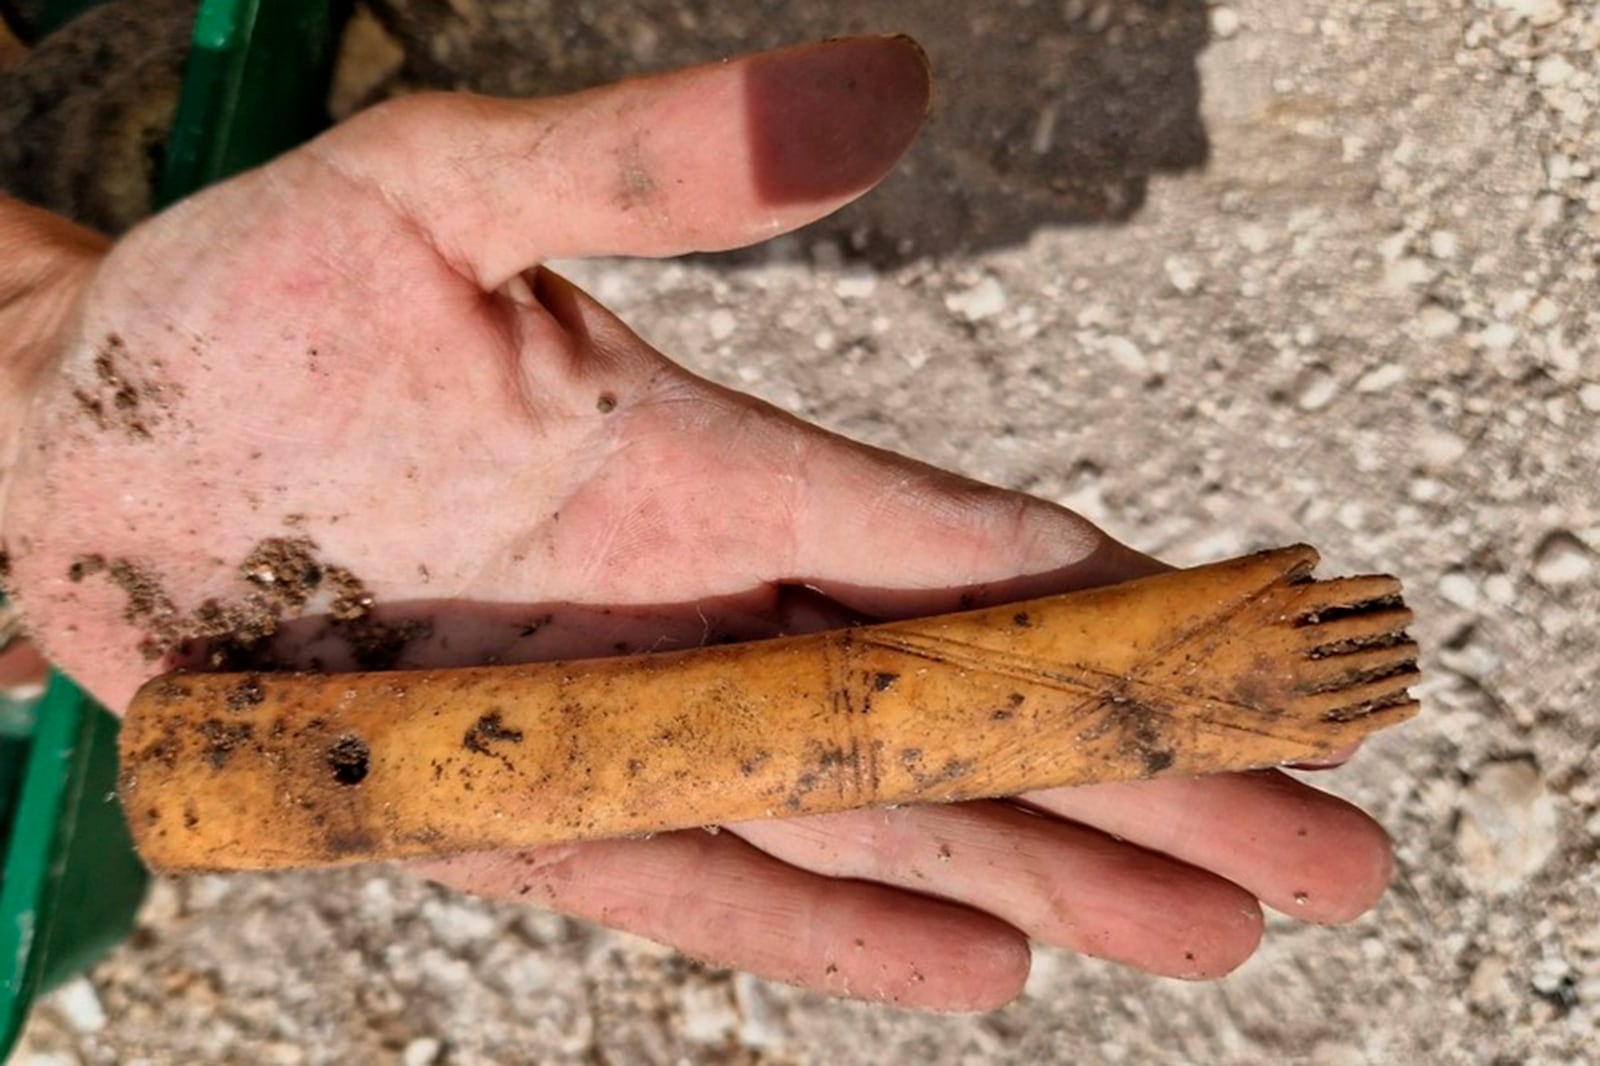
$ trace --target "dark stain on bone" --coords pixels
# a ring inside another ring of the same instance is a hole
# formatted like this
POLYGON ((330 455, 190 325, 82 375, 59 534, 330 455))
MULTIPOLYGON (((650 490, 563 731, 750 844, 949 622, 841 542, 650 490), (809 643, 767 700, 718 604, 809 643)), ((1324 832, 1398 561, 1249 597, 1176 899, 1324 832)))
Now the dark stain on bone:
POLYGON ((204 757, 213 770, 220 770, 224 768, 236 750, 250 741, 253 736, 253 726, 249 723, 229 723, 212 717, 199 725, 199 733, 204 743, 203 752, 204 757))
POLYGON ((346 734, 339 737, 328 749, 327 762, 336 783, 346 786, 358 785, 368 776, 370 769, 370 749, 364 740, 352 734, 346 734))
POLYGON ((521 730, 507 727, 499 710, 483 714, 463 735, 462 746, 465 750, 498 759, 508 771, 515 770, 514 764, 502 753, 491 746, 498 744, 520 744, 525 736, 521 730))

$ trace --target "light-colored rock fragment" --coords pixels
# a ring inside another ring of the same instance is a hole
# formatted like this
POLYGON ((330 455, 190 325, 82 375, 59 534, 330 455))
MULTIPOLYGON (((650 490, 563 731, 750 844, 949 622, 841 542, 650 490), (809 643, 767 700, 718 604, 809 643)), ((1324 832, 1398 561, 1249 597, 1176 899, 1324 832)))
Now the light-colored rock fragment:
POLYGON ((1559 847, 1560 811, 1531 760, 1492 762, 1480 768, 1462 794, 1456 841, 1463 878, 1473 890, 1497 896, 1511 894, 1524 886, 1544 867, 1559 847))
POLYGON ((967 290, 946 295, 944 302, 948 311, 969 322, 976 322, 991 318, 1005 310, 1008 301, 1006 291, 995 277, 987 276, 967 290))
POLYGON ((96 1033, 107 1025, 107 1016, 96 989, 87 978, 80 976, 69 981, 54 993, 50 1001, 74 1031, 81 1033, 96 1033))
POLYGON ((466 901, 432 899, 425 902, 420 911, 421 918, 432 927, 439 942, 455 951, 463 951, 488 939, 497 931, 499 924, 493 914, 486 911, 484 904, 466 901))
POLYGON ((1560 0, 1493 0, 1494 6, 1517 18, 1526 20, 1535 26, 1548 26, 1558 21, 1565 15, 1565 4, 1560 0))
POLYGON ((1241 28, 1241 19, 1238 12, 1230 6, 1218 6, 1211 9, 1210 14, 1210 25, 1213 36, 1221 40, 1226 40, 1236 36, 1241 28))
POLYGON ((1562 312, 1560 306, 1555 303, 1547 297, 1539 297, 1529 310, 1529 317, 1535 326, 1545 329, 1560 320, 1562 312))
POLYGON ((868 267, 852 267, 844 271, 834 282, 834 291, 840 298, 848 300, 863 300, 869 298, 876 292, 878 284, 878 275, 868 267))
POLYGON ((1480 340, 1484 346, 1493 349, 1508 349, 1519 340, 1519 332, 1513 324, 1502 322, 1496 322, 1484 329, 1480 335, 1480 340))
POLYGON ((1306 368, 1299 376, 1296 386, 1296 404, 1301 410, 1312 411, 1321 410, 1329 405, 1338 395, 1340 388, 1338 380, 1327 367, 1318 364, 1306 368))
POLYGON ((1429 305, 1419 312, 1417 319, 1422 335, 1430 339, 1441 339, 1456 334, 1461 326, 1461 317, 1446 308, 1438 305, 1429 305))
POLYGON ((1559 588, 1581 584, 1589 580, 1593 572, 1593 551, 1575 535, 1565 530, 1558 530, 1547 535, 1536 549, 1533 567, 1533 574, 1539 582, 1549 588, 1559 588))
POLYGON ((1467 574, 1459 570, 1448 572, 1441 577, 1438 586, 1438 592, 1441 598, 1452 605, 1468 610, 1476 608, 1479 601, 1479 590, 1476 582, 1467 574))
POLYGON ((1358 380, 1355 387, 1358 392, 1368 394, 1384 392, 1405 380, 1409 372, 1402 363, 1389 363, 1369 371, 1358 380))
POLYGON ((1507 986, 1508 962, 1501 956, 1489 953, 1479 960, 1468 981, 1468 995, 1473 1004, 1482 1009, 1497 1008, 1507 997, 1507 986))
POLYGON ((1174 290, 1183 295, 1193 294, 1201 286, 1198 272, 1194 265, 1184 258, 1174 256, 1166 259, 1163 264, 1164 271, 1174 290))
POLYGON ((1120 367, 1134 374, 1144 374, 1149 368, 1148 361, 1139 346, 1128 338, 1121 336, 1112 336, 1104 339, 1101 346, 1106 355, 1120 367))
POLYGON ((757 1050, 769 1050, 781 1047, 787 1040, 784 1018, 761 980, 746 973, 738 973, 733 977, 732 986, 739 1015, 738 1040, 746 1047, 757 1050))
POLYGON ((1536 81, 1542 86, 1549 87, 1564 85, 1570 80, 1576 72, 1574 67, 1562 55, 1552 55, 1542 59, 1536 64, 1534 72, 1536 81))
POLYGON ((719 307, 709 313, 706 319, 707 330, 714 341, 720 342, 729 339, 736 330, 738 323, 737 317, 728 309, 719 307))
POLYGON ((1467 442, 1455 434, 1442 430, 1427 430, 1418 436, 1416 445, 1418 453, 1426 467, 1433 470, 1440 470, 1448 467, 1467 452, 1467 442))
POLYGON ((701 1045, 720 1044, 738 1028, 740 1020, 734 1008, 725 985, 691 981, 683 987, 680 997, 682 1016, 682 1033, 689 1042, 701 1045))
POLYGON ((439 1061, 442 1045, 438 1039, 431 1037, 422 1037, 414 1039, 407 1043, 402 1053, 403 1066, 432 1066, 439 1061))

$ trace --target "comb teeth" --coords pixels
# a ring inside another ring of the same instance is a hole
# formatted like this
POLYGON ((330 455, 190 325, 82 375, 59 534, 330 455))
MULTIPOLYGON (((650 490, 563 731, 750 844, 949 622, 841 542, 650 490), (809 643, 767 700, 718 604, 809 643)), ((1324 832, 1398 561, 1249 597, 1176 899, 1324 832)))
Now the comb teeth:
POLYGON ((1315 582, 1298 587, 1301 591, 1295 611, 1295 624, 1306 626, 1324 625, 1347 618, 1403 608, 1401 583, 1390 575, 1366 575, 1315 582))
POLYGON ((1331 620, 1310 624, 1302 623, 1298 629, 1303 647, 1310 658, 1317 659, 1343 655, 1368 648, 1383 647, 1407 641, 1405 630, 1415 617, 1409 608, 1380 606, 1331 620))
POLYGON ((1300 704, 1308 714, 1330 722, 1345 722, 1364 717, 1372 712, 1412 702, 1408 692, 1409 686, 1420 681, 1420 672, 1412 665, 1403 665, 1393 671, 1382 676, 1353 684, 1314 692, 1302 698, 1300 704))
POLYGON ((1415 671, 1419 650, 1417 645, 1400 634, 1394 642, 1370 646, 1339 654, 1312 657, 1299 671, 1304 691, 1311 694, 1349 690, 1369 683, 1380 682, 1401 674, 1415 671))
POLYGON ((1325 715, 1323 720, 1332 724, 1341 725, 1357 724, 1361 735, 1367 735, 1412 718, 1421 708, 1420 702, 1403 694, 1401 698, 1397 698, 1391 702, 1385 702, 1344 709, 1325 715))
POLYGON ((1296 702, 1303 714, 1332 724, 1360 721, 1364 732, 1412 716, 1418 705, 1406 690, 1421 679, 1417 666, 1419 648, 1405 632, 1414 615, 1403 604, 1400 581, 1389 575, 1365 575, 1292 585, 1293 594, 1282 617, 1287 622, 1304 657, 1295 669, 1300 695, 1296 702))

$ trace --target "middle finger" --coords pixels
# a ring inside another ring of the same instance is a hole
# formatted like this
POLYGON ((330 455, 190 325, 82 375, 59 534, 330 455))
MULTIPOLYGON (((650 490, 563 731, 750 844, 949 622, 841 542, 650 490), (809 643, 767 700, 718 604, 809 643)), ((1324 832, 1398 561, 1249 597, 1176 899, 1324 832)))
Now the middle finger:
POLYGON ((1221 976, 1247 959, 1259 941, 1262 917, 1253 896, 1222 878, 1078 825, 1044 817, 1001 801, 867 810, 728 826, 730 830, 776 858, 825 875, 884 883, 967 904, 1002 919, 1040 941, 1166 975, 1197 979, 1221 976))

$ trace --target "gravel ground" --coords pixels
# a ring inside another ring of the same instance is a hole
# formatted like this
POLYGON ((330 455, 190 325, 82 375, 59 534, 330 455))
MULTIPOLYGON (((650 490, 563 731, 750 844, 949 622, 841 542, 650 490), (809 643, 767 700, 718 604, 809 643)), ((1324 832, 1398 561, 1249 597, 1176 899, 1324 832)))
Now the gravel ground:
POLYGON ((690 367, 858 438, 1073 505, 1134 544, 1184 564, 1302 539, 1324 548, 1327 570, 1389 570, 1405 577, 1426 651, 1425 714, 1322 782, 1368 806, 1398 838, 1399 876, 1376 913, 1343 930, 1273 922, 1260 956, 1224 982, 1180 985, 1041 949, 1024 999, 987 1017, 932 1017, 843 1003, 696 966, 654 946, 524 908, 489 906, 374 870, 158 883, 134 939, 38 1009, 18 1060, 31 1066, 155 1063, 1043 1063, 1047 1062, 1584 1063, 1600 1043, 1600 713, 1596 713, 1600 521, 1600 7, 1577 0, 1241 0, 1224 7, 1150 0, 929 4, 749 3, 732 16, 701 0, 606 5, 389 2, 378 6, 405 53, 362 22, 364 67, 343 90, 346 104, 428 83, 545 92, 776 42, 856 29, 909 29, 926 43, 942 78, 936 117, 906 167, 865 203, 810 231, 737 256, 664 263, 584 263, 570 272, 690 367))

